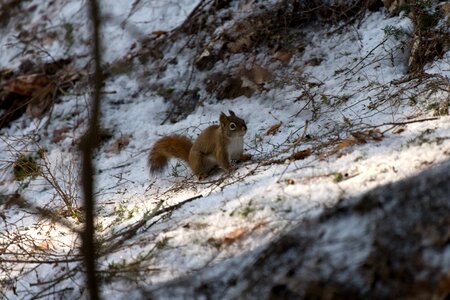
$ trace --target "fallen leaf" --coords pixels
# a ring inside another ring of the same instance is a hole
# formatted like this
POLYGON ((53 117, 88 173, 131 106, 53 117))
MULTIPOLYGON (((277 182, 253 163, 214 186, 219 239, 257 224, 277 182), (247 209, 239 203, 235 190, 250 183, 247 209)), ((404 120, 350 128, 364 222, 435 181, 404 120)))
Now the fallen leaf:
POLYGON ((247 153, 243 153, 243 155, 242 153, 239 160, 242 162, 243 162, 251 160, 252 156, 252 155, 247 153))
POLYGON ((354 132, 350 135, 356 139, 356 143, 360 144, 364 144, 367 143, 367 140, 366 140, 368 136, 367 135, 365 132, 354 132))
POLYGON ((400 127, 396 129, 393 131, 393 134, 399 134, 405 131, 405 128, 404 127, 400 127))
POLYGON ((307 149, 293 153, 291 156, 292 159, 297 160, 302 160, 308 157, 312 154, 312 149, 310 148, 308 149, 307 149))
POLYGON ((369 140, 381 141, 383 137, 383 135, 379 129, 373 129, 369 130, 360 132, 355 132, 351 133, 352 136, 358 140, 358 142, 362 143, 366 143, 368 139, 369 140))
POLYGON ((223 237, 217 237, 219 238, 212 237, 207 240, 208 242, 209 243, 215 247, 219 248, 223 245, 229 245, 239 239, 245 234, 249 231, 248 230, 247 228, 240 227, 235 229, 227 234, 223 237))
POLYGON ((305 65, 308 66, 319 66, 323 60, 324 59, 318 58, 313 58, 306 61, 305 65))
POLYGON ((157 31, 154 31, 151 33, 157 37, 164 36, 162 35, 166 35, 169 33, 166 31, 161 30, 157 31))
POLYGON ((349 139, 342 140, 334 150, 336 152, 345 148, 353 145, 358 144, 358 140, 353 138, 349 138, 349 139))
POLYGON ((239 72, 241 76, 255 84, 259 86, 263 85, 265 82, 269 81, 272 75, 270 71, 268 69, 258 65, 254 65, 252 68, 248 69, 241 69, 239 72))
POLYGON ((251 38, 251 34, 247 34, 249 35, 239 37, 235 42, 231 42, 227 44, 227 46, 228 50, 232 53, 236 53, 244 51, 251 48, 252 42, 251 38))
POLYGON ((48 109, 52 102, 52 96, 56 88, 55 84, 51 82, 47 75, 39 73, 41 74, 32 74, 20 76, 7 82, 3 87, 5 91, 27 97, 29 97, 26 110, 27 114, 33 117, 40 117, 48 109))
POLYGON ((42 251, 48 250, 50 249, 50 245, 49 242, 45 241, 42 242, 38 244, 33 243, 33 246, 35 250, 42 251))
POLYGON ((240 227, 227 234, 223 239, 223 243, 226 245, 228 245, 232 243, 243 236, 245 234, 249 231, 245 228, 240 227))
POLYGON ((110 148, 109 151, 110 152, 117 154, 121 152, 123 148, 125 148, 130 142, 131 135, 129 134, 125 134, 119 138, 114 142, 113 143, 110 148))
POLYGON ((292 57, 292 53, 284 49, 280 49, 274 53, 272 57, 277 60, 281 61, 284 63, 289 63, 289 62, 292 57))
POLYGON ((70 131, 71 128, 69 127, 62 127, 64 128, 57 129, 53 131, 53 135, 52 142, 55 143, 59 142, 65 138, 66 136, 65 134, 70 131))
POLYGON ((336 154, 336 157, 339 158, 340 158, 349 154, 353 152, 350 150, 346 150, 348 151, 343 151, 336 154))
POLYGON ((381 129, 377 129, 373 130, 369 130, 368 133, 373 140, 376 141, 381 141, 383 138, 383 133, 379 130, 381 129))
POLYGON ((28 75, 23 75, 11 80, 4 85, 4 89, 9 92, 29 97, 32 96, 35 91, 43 88, 48 85, 49 81, 45 75, 41 74, 32 74, 28 75))
POLYGON ((369 140, 377 141, 381 141, 383 137, 383 136, 382 132, 378 129, 370 129, 372 130, 353 132, 351 133, 351 137, 341 140, 340 142, 331 153, 335 153, 347 147, 359 144, 365 144, 369 140))
POLYGON ((295 183, 296 182, 292 179, 290 178, 285 180, 288 185, 294 185, 295 183))
POLYGON ((56 88, 56 86, 52 83, 50 83, 45 86, 41 88, 35 90, 31 99, 28 103, 27 107, 26 112, 29 116, 37 118, 41 116, 48 110, 51 105, 53 101, 53 97, 52 96, 56 88))
POLYGON ((272 126, 266 131, 264 135, 266 136, 270 135, 274 135, 281 126, 282 124, 282 122, 279 123, 272 126))
POLYGON ((14 206, 16 206, 20 208, 24 208, 27 207, 25 201, 20 194, 16 192, 16 193, 8 195, 6 195, 6 199, 4 201, 4 208, 8 209, 14 206))
POLYGON ((263 220, 262 220, 258 222, 253 226, 252 230, 251 228, 252 231, 257 230, 266 226, 267 224, 267 222, 263 220))

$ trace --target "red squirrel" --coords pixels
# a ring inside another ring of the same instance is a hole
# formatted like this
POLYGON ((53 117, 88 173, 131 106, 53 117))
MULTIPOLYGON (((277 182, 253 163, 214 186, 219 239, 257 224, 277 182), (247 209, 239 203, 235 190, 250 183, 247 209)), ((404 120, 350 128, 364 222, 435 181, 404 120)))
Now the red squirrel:
POLYGON ((234 112, 230 110, 228 116, 222 112, 219 119, 220 125, 212 125, 203 130, 194 142, 187 137, 180 135, 172 135, 163 137, 156 142, 150 152, 148 158, 148 164, 152 174, 162 172, 167 165, 169 159, 173 157, 184 160, 190 167, 194 175, 201 179, 207 177, 210 171, 217 165, 224 170, 228 172, 232 171, 231 160, 249 160, 251 155, 243 154, 243 139, 248 129, 244 120, 236 116, 234 112))

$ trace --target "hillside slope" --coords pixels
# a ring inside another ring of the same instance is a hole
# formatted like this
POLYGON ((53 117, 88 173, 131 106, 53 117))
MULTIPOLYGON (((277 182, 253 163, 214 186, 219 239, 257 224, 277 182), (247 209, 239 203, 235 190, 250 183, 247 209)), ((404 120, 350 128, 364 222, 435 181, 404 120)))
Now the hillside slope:
MULTIPOLYGON (((96 232, 99 246, 98 261, 104 297, 120 299, 131 290, 179 278, 231 259, 250 258, 283 234, 309 220, 314 220, 345 199, 358 199, 369 190, 404 179, 447 161, 450 155, 450 124, 448 114, 450 63, 450 51, 445 43, 432 43, 437 53, 429 54, 430 46, 423 49, 423 39, 438 41, 449 35, 444 5, 431 2, 425 7, 411 5, 410 11, 390 16, 378 1, 348 1, 352 5, 335 10, 336 1, 323 1, 325 10, 307 9, 308 1, 156 1, 112 2, 100 0, 103 13, 104 64, 106 78, 102 102, 102 137, 94 160, 97 208, 96 232), (251 161, 237 165, 233 173, 226 175, 220 171, 203 181, 197 180, 183 163, 172 161, 168 169, 158 177, 150 176, 147 164, 148 150, 160 136, 176 133, 195 138, 208 125, 217 123, 219 114, 230 109, 246 121, 248 130, 245 140, 245 151, 253 156, 251 161), (433 16, 432 22, 424 25, 417 16, 433 16), (418 61, 419 53, 427 53, 427 60, 418 61)), ((82 200, 78 182, 80 173, 78 145, 87 125, 91 89, 90 28, 84 1, 8 1, 9 13, 0 25, 0 61, 1 109, 0 150, 2 154, 0 180, 1 230, 0 245, 1 295, 6 298, 80 298, 85 292, 79 233, 82 227, 82 200)), ((359 222, 343 219, 339 232, 357 226, 359 222)), ((448 245, 436 257, 448 255, 448 245)))

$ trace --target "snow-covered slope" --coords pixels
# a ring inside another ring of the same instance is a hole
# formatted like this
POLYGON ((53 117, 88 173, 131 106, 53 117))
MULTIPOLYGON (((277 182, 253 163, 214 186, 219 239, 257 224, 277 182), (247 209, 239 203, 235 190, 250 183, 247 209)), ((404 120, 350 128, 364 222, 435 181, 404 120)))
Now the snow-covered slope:
MULTIPOLYGON (((449 98, 448 92, 439 90, 423 93, 431 78, 399 82, 405 78, 408 55, 408 35, 397 38, 386 34, 385 28, 396 27, 407 33, 413 30, 412 21, 406 17, 388 17, 381 11, 368 13, 359 26, 350 26, 340 30, 317 25, 296 29, 293 35, 301 37, 305 49, 294 53, 287 66, 265 54, 255 54, 254 60, 272 73, 270 88, 246 97, 219 101, 204 91, 202 81, 209 73, 202 73, 192 82, 182 74, 189 74, 194 50, 187 49, 177 54, 178 62, 159 74, 152 74, 146 64, 130 63, 134 71, 109 77, 104 88, 101 125, 113 136, 102 144, 96 155, 97 228, 101 254, 98 260, 103 280, 103 297, 121 299, 136 284, 163 282, 258 248, 305 219, 317 215, 343 198, 357 196, 374 187, 404 178, 448 159, 450 154, 450 124, 448 116, 434 117, 428 107, 449 98), (219 114, 231 109, 247 122, 248 132, 245 138, 246 152, 253 155, 252 161, 235 166, 237 170, 227 177, 220 172, 204 181, 198 181, 184 165, 174 161, 165 173, 153 178, 149 174, 147 164, 148 150, 159 137, 173 133, 185 134, 194 138, 203 128, 218 121, 219 114), (186 118, 174 124, 163 123, 170 104, 147 86, 157 83, 181 91, 188 85, 201 89, 202 103, 186 118), (293 153, 305 153, 300 161, 286 159, 293 153), (116 146, 121 137, 124 148, 116 146), (148 77, 139 76, 150 71, 148 77)), ((0 195, 10 195, 17 192, 34 205, 62 212, 67 207, 55 186, 60 186, 77 206, 82 206, 81 193, 78 187, 79 161, 76 144, 87 124, 89 89, 82 84, 63 96, 43 120, 31 119, 25 115, 0 132, 1 168, 0 195), (41 176, 14 181, 12 165, 21 153, 35 153, 44 148, 49 174, 55 174, 54 185, 41 176)), ((30 211, 3 201, 1 246, 2 256, 0 282, 3 296, 11 299, 37 296, 77 298, 84 294, 78 235, 59 223, 51 222, 30 211)), ((73 58, 75 67, 89 70, 89 24, 85 1, 60 1, 44 3, 37 0, 21 4, 19 27, 13 20, 0 29, 0 68, 18 68, 24 59, 48 61, 68 57, 73 58), (27 30, 34 33, 35 40, 19 42, 20 33, 27 30)), ((101 1, 103 14, 104 61, 111 64, 126 56, 135 42, 158 31, 168 31, 180 24, 200 1, 101 1)), ((448 83, 450 76, 449 53, 426 69, 448 83)), ((252 66, 241 53, 215 65, 211 72, 223 71, 236 62, 252 66)), ((67 216, 66 220, 79 230, 81 226, 73 217, 67 216)))

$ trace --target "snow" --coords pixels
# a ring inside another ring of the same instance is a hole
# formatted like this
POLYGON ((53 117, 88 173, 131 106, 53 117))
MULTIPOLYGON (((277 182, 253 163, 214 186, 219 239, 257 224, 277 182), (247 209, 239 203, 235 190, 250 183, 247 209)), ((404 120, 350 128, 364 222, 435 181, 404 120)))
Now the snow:
POLYGON ((450 53, 446 52, 441 59, 436 60, 426 68, 426 72, 430 74, 438 74, 448 78, 450 77, 450 53))
MULTIPOLYGON (((102 108, 102 127, 111 129, 114 138, 102 145, 95 158, 96 168, 97 224, 99 237, 104 239, 121 237, 119 233, 140 221, 162 203, 162 207, 172 206, 197 195, 203 196, 184 205, 169 214, 149 219, 147 226, 158 220, 153 226, 140 228, 135 236, 99 259, 101 271, 111 271, 111 266, 142 260, 141 283, 150 284, 167 281, 260 247, 301 221, 319 215, 324 208, 333 206, 341 199, 360 195, 374 187, 399 180, 447 160, 450 154, 450 126, 449 117, 407 124, 402 133, 394 133, 386 123, 429 118, 426 108, 430 99, 443 99, 449 95, 441 92, 425 97, 419 96, 416 107, 390 101, 389 96, 398 92, 399 86, 389 84, 406 73, 407 50, 402 52, 402 41, 384 35, 383 27, 394 26, 412 32, 412 22, 406 17, 387 18, 382 11, 368 14, 359 27, 329 36, 327 28, 310 27, 302 29, 307 46, 303 52, 294 55, 288 70, 281 68, 278 62, 265 61, 266 65, 286 85, 275 87, 265 93, 257 93, 249 99, 242 97, 232 100, 206 102, 185 119, 177 123, 161 125, 169 105, 162 98, 151 92, 142 92, 143 82, 133 74, 112 77, 106 82, 102 108), (219 114, 231 109, 247 122, 248 131, 244 143, 247 152, 253 155, 252 162, 239 166, 231 176, 222 179, 222 172, 202 183, 195 179, 188 168, 173 161, 166 172, 156 177, 149 177, 147 165, 148 150, 159 137, 174 133, 185 134, 194 137, 209 125, 217 123, 219 114), (303 134, 307 120, 310 139, 301 142, 296 151, 324 145, 321 151, 301 160, 281 164, 263 165, 262 161, 272 158, 286 157, 284 150, 303 134), (325 145, 334 138, 347 139, 351 132, 367 130, 371 125, 385 131, 382 140, 343 148, 336 153, 332 151, 335 147, 325 145), (317 103, 316 111, 301 97, 305 83, 310 84, 310 93, 323 96, 324 103, 317 103), (119 153, 108 151, 115 140, 127 134, 131 135, 130 144, 119 153), (246 232, 231 243, 214 244, 238 230, 246 232), (264 135, 268 128, 281 121, 282 125, 275 135, 264 135), (313 58, 319 58, 323 61, 315 67, 304 63, 313 58), (342 180, 336 180, 336 174, 343 174, 342 180), (392 50, 395 55, 392 59, 388 54, 392 50)), ((19 153, 45 147, 50 167, 57 176, 57 181, 78 200, 82 192, 76 189, 79 156, 73 143, 81 137, 86 124, 88 91, 80 95, 66 95, 54 106, 48 129, 44 128, 47 120, 33 120, 23 117, 0 131, 1 170, 0 194, 12 194, 17 190, 33 204, 57 210, 64 208, 64 204, 46 180, 37 177, 26 184, 13 181, 11 165, 19 153), (53 131, 64 126, 72 128, 62 141, 51 142, 53 131), (26 137, 39 134, 40 140, 36 143, 26 137)), ((110 63, 125 56, 133 43, 157 30, 169 30, 179 25, 199 1, 188 0, 104 1, 100 2, 103 16, 104 61, 110 63)), ((53 58, 77 57, 76 66, 88 64, 89 25, 85 1, 60 1, 51 6, 35 0, 22 5, 26 8, 36 5, 40 8, 26 13, 24 29, 38 25, 44 28, 70 23, 74 26, 74 41, 71 46, 62 38, 42 45, 53 58), (46 21, 41 16, 43 9, 48 16, 46 21)), ((17 207, 4 209, 5 218, 1 226, 5 233, 13 224, 18 232, 40 243, 43 229, 47 230, 45 241, 51 241, 50 253, 56 256, 75 253, 80 241, 77 235, 58 223, 54 224, 17 207)), ((8 285, 2 292, 9 299, 21 298, 31 292, 37 293, 40 287, 35 282, 54 279, 61 270, 48 264, 12 264, 14 275, 22 274, 19 282, 12 282, 17 294, 8 285)), ((0 68, 18 68, 21 60, 32 56, 19 56, 22 46, 13 42, 18 32, 10 22, 0 33, 0 68)), ((170 68, 158 82, 183 88, 182 74, 189 73, 189 53, 182 52, 175 70, 170 68)), ((353 220, 325 229, 328 235, 342 237, 363 235, 362 220, 353 220)), ((103 284, 103 295, 109 299, 121 299, 135 286, 124 280, 113 278, 111 283, 103 284)), ((59 288, 73 288, 68 297, 80 297, 84 277, 77 271, 71 279, 63 280, 59 288)), ((444 57, 430 64, 427 72, 449 78, 449 52, 444 57)), ((353 259, 361 262, 366 254, 364 250, 353 257, 341 252, 335 259, 353 259)), ((244 60, 242 56, 235 55, 215 69, 223 69, 227 63, 244 60)), ((73 269, 78 262, 59 263, 60 268, 73 269)), ((7 236, 1 235, 0 244, 7 243, 7 236)), ((66 217, 77 227, 76 219, 66 217)), ((7 279, 6 275, 0 275, 0 282, 7 279)), ((45 257, 46 250, 36 256, 45 257)))

